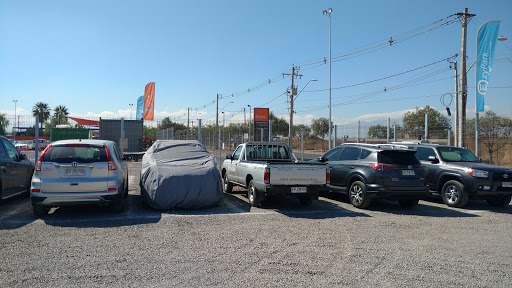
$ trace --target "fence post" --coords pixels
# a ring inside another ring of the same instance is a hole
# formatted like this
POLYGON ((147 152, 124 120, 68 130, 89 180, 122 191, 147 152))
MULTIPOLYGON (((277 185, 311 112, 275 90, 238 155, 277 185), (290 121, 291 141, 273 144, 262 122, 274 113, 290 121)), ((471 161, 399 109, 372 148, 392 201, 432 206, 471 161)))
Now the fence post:
POLYGON ((397 129, 396 125, 393 126, 394 130, 394 142, 397 142, 397 129))
POLYGON ((425 116, 425 134, 424 136, 425 142, 428 142, 428 113, 426 113, 425 116))
POLYGON ((357 134, 356 132, 357 139, 356 143, 359 143, 360 133, 360 121, 358 121, 357 124, 357 134))
POLYGON ((36 115, 35 118, 35 144, 34 148, 35 152, 35 157, 34 159, 37 164, 38 159, 38 155, 39 141, 39 115, 36 115))
POLYGON ((390 118, 388 118, 387 125, 387 143, 391 142, 390 141, 390 118))
POLYGON ((334 143, 333 147, 336 147, 337 143, 337 131, 338 125, 334 125, 334 143))
POLYGON ((119 145, 121 151, 120 151, 122 156, 123 154, 124 156, 124 131, 125 133, 124 128, 124 119, 122 116, 121 121, 121 129, 120 133, 121 137, 119 145))
POLYGON ((202 145, 202 133, 201 129, 202 131, 201 126, 202 122, 201 119, 198 119, 198 140, 202 145))
POLYGON ((304 131, 301 131, 301 161, 304 161, 304 131))
POLYGON ((272 128, 272 120, 269 120, 269 142, 272 142, 273 141, 272 128))
POLYGON ((476 113, 475 128, 475 156, 479 157, 479 151, 478 147, 479 141, 479 113, 476 113))
POLYGON ((452 130, 448 129, 448 146, 452 146, 451 143, 451 131, 452 130))

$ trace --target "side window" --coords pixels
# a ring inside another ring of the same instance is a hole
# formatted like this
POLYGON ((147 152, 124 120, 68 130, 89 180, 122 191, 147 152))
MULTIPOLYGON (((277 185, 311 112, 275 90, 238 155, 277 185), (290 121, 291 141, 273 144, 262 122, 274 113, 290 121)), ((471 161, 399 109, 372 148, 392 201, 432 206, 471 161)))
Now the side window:
POLYGON ((8 141, 5 141, 3 138, 2 140, 3 142, 7 151, 6 151, 9 158, 14 159, 15 159, 18 154, 18 153, 17 149, 13 146, 13 144, 8 141))
POLYGON ((371 153, 371 151, 366 149, 361 149, 361 153, 359 157, 359 160, 365 160, 371 153))
POLYGON ((416 157, 420 160, 424 161, 428 161, 428 157, 431 156, 437 156, 432 148, 418 147, 417 148, 416 157))
POLYGON ((115 143, 113 147, 115 148, 113 149, 114 151, 115 156, 119 161, 123 158, 120 155, 120 153, 117 145, 115 143))
POLYGON ((327 152, 327 153, 323 155, 323 158, 327 159, 327 161, 336 161, 338 160, 340 155, 343 150, 343 147, 337 147, 339 148, 331 149, 333 150, 327 152))
POLYGON ((3 158, 7 157, 7 154, 5 150, 4 146, 0 141, 0 158, 3 158))
POLYGON ((237 160, 241 157, 240 156, 243 146, 239 146, 235 151, 233 154, 232 159, 233 160, 237 160))
POLYGON ((360 148, 352 147, 345 147, 345 148, 341 156, 341 159, 339 160, 357 160, 361 150, 360 148))

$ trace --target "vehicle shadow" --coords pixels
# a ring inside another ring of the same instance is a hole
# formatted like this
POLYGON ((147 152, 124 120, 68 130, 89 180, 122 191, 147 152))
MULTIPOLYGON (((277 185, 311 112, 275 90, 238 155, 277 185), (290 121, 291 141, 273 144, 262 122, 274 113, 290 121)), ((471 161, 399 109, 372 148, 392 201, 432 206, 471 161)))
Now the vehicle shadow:
MULTIPOLYGON (((495 207, 490 205, 484 200, 480 200, 476 199, 478 200, 469 200, 466 206, 462 208, 458 208, 460 209, 470 211, 482 211, 482 210, 496 213, 512 215, 512 205, 509 204, 508 206, 504 207, 495 207)), ((426 202, 437 203, 444 206, 448 208, 440 197, 430 197, 424 200, 426 202)))
POLYGON ((37 220, 33 217, 31 204, 29 199, 31 198, 21 195, 4 200, 0 201, 0 230, 12 230, 20 228, 25 226, 37 220))
MULTIPOLYGON (((428 201, 420 201, 419 204, 411 208, 405 208, 401 206, 397 200, 374 199, 366 210, 374 212, 381 212, 398 215, 408 215, 430 217, 481 217, 478 215, 467 213, 447 207, 440 207, 434 204, 430 205, 428 201)), ((330 199, 346 203, 350 205, 349 202, 348 196, 340 193, 329 193, 322 196, 330 199)))
POLYGON ((230 194, 227 194, 240 209, 248 213, 252 211, 272 211, 286 216, 291 218, 314 219, 327 219, 345 217, 371 217, 365 213, 352 211, 321 199, 317 200, 313 200, 312 204, 308 205, 303 205, 298 198, 293 196, 277 197, 270 197, 264 200, 259 207, 255 208, 250 205, 247 198, 247 191, 237 191, 230 194))

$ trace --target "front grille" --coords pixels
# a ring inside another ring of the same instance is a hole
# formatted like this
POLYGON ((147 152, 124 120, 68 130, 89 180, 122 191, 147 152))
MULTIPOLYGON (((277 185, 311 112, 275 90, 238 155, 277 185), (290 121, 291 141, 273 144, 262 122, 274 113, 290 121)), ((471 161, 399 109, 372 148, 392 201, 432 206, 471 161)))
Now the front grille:
POLYGON ((508 173, 494 173, 493 177, 493 181, 512 181, 512 172, 508 173), (507 177, 503 177, 506 175, 507 175, 507 177))

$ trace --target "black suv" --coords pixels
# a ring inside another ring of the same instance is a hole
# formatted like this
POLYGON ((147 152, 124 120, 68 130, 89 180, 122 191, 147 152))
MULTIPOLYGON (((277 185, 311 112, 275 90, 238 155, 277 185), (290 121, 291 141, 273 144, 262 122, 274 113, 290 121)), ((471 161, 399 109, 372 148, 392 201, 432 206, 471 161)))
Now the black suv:
POLYGON ((470 151, 464 148, 441 145, 429 144, 407 144, 408 147, 417 150, 416 156, 427 168, 427 182, 435 196, 439 193, 445 204, 451 207, 462 207, 466 205, 469 199, 484 199, 491 205, 497 207, 504 207, 508 206, 511 200, 512 190, 512 169, 492 165, 484 164, 470 151))
POLYGON ((419 199, 427 198, 429 189, 426 183, 426 169, 415 156, 416 151, 402 145, 382 144, 378 145, 364 144, 343 144, 332 149, 312 162, 325 163, 331 168, 329 189, 334 192, 348 194, 351 204, 358 208, 367 208, 372 199, 379 198, 395 199, 404 207, 412 207, 416 205, 419 199))

